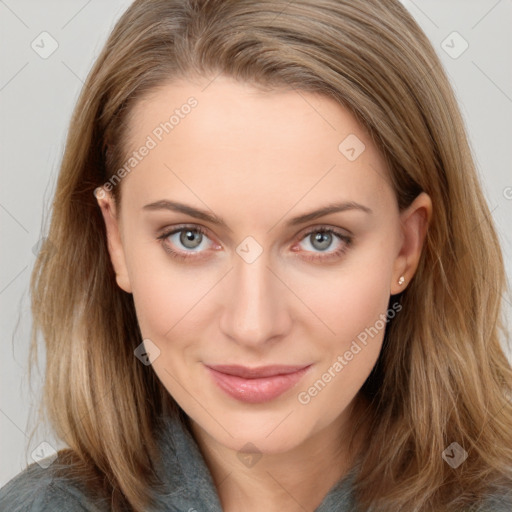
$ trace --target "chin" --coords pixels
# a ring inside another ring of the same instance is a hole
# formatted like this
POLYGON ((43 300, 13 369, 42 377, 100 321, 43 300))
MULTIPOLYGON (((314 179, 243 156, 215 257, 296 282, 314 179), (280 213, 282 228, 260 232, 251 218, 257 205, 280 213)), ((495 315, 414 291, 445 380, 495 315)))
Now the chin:
POLYGON ((247 414, 229 421, 227 417, 223 415, 222 427, 215 423, 210 421, 207 428, 203 427, 216 441, 228 448, 238 451, 249 444, 246 449, 250 451, 253 444, 256 451, 267 454, 278 454, 291 450, 303 442, 308 438, 308 431, 305 427, 304 422, 294 418, 293 422, 285 419, 290 414, 290 419, 294 416, 289 409, 271 414, 247 414))
POLYGON ((226 447, 238 452, 251 453, 259 453, 268 455, 285 453, 293 449, 299 445, 305 440, 305 436, 297 435, 288 431, 281 433, 274 433, 267 437, 266 434, 256 431, 247 431, 242 435, 232 438, 229 435, 217 440, 226 447))

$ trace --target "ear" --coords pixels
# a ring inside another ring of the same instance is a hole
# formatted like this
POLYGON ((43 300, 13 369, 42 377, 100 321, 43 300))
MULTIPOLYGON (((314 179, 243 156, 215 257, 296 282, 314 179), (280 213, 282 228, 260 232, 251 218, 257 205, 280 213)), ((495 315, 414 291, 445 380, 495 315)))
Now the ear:
POLYGON ((132 292, 127 269, 124 250, 122 242, 120 226, 115 200, 110 192, 106 192, 103 188, 99 187, 94 192, 102 213, 106 228, 107 236, 108 249, 110 256, 116 275, 116 281, 119 287, 128 293, 132 292))
POLYGON ((424 241, 432 215, 432 203, 429 195, 422 191, 414 200, 409 207, 400 214, 401 232, 401 246, 395 261, 390 290, 391 295, 399 293, 403 291, 411 280, 415 273, 419 262, 424 241), (397 283, 402 275, 405 280, 401 285, 397 283))

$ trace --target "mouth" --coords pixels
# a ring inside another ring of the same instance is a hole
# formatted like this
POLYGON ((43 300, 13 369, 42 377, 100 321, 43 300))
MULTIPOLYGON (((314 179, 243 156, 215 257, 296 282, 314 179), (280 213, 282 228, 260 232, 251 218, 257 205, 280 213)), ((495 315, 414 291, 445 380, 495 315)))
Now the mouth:
POLYGON ((246 403, 261 403, 275 399, 296 385, 309 370, 313 364, 293 366, 277 365, 253 368, 234 365, 217 365, 213 366, 205 365, 217 386, 232 398, 246 403))

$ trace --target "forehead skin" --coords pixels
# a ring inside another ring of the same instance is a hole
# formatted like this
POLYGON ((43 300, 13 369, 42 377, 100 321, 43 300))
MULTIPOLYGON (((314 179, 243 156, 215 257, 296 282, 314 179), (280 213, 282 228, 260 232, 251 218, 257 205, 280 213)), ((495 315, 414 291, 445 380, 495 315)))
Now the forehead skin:
POLYGON ((350 112, 331 99, 319 94, 295 90, 277 90, 266 92, 222 76, 211 82, 174 82, 161 87, 136 104, 130 116, 128 144, 129 154, 141 147, 151 138, 156 144, 122 181, 122 210, 128 206, 126 214, 141 213, 143 205, 161 199, 172 199, 211 211, 225 219, 230 231, 224 234, 235 244, 249 232, 262 244, 277 233, 287 219, 335 201, 355 201, 372 208, 372 216, 356 211, 344 212, 343 217, 361 230, 375 228, 376 223, 397 215, 397 202, 387 180, 387 171, 380 155, 369 137, 350 112), (339 149, 340 142, 354 134, 365 144, 365 150, 351 162, 339 149), (198 104, 185 115, 166 133, 161 127, 192 95, 198 104), (161 141, 155 134, 159 131, 161 141))

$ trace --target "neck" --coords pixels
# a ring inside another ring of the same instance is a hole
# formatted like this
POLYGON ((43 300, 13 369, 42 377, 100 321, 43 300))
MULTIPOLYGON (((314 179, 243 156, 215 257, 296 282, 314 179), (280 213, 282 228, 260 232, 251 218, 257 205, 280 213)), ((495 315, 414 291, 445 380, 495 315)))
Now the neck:
POLYGON ((215 483, 223 511, 230 512, 243 510, 245 512, 265 510, 269 512, 286 510, 292 512, 316 509, 333 486, 348 473, 353 466, 359 453, 366 429, 361 426, 354 438, 353 447, 347 444, 357 416, 361 411, 362 403, 358 400, 332 423, 323 429, 316 432, 299 445, 288 451, 280 453, 265 453, 255 462, 252 458, 261 454, 243 454, 248 465, 241 464, 240 453, 224 446, 219 443, 194 421, 190 421, 191 428, 215 483))

